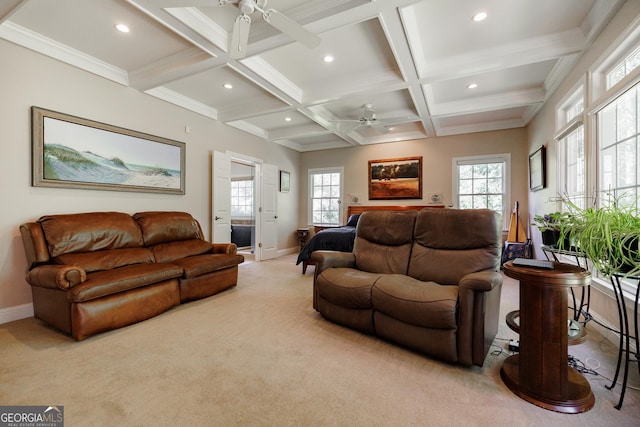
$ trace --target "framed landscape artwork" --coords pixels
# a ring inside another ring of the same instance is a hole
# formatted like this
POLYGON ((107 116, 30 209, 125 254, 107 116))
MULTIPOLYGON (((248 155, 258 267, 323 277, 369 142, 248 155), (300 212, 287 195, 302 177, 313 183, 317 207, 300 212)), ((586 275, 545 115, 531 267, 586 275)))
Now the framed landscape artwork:
POLYGON ((376 160, 369 161, 369 200, 375 200, 404 199, 422 199, 422 156, 417 157, 411 157, 376 160))
POLYGON ((32 186, 48 187, 185 194, 185 143, 130 130, 37 107, 32 107, 32 186))

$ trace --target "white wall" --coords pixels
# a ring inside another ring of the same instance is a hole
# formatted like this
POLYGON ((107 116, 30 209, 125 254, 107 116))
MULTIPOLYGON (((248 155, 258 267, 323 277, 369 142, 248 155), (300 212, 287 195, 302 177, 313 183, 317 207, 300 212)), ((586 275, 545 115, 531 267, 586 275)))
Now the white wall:
POLYGON ((229 150, 257 158, 291 172, 293 185, 291 193, 279 193, 279 250, 296 247, 298 192, 295 184, 299 168, 300 154, 292 150, 257 138, 196 114, 0 39, 0 56, 2 63, 0 70, 0 115, 2 122, 0 129, 0 144, 2 151, 0 158, 0 193, 2 200, 0 207, 0 319, 14 317, 10 310, 23 308, 31 302, 30 288, 25 281, 26 262, 18 227, 21 223, 34 220, 45 214, 69 213, 107 210, 131 213, 146 210, 180 210, 190 212, 202 225, 205 235, 209 236, 211 215, 211 155, 214 150, 229 150), (178 195, 31 187, 31 137, 30 106, 41 107, 146 133, 186 142, 186 195, 178 195), (190 126, 190 134, 185 134, 185 125, 190 126))

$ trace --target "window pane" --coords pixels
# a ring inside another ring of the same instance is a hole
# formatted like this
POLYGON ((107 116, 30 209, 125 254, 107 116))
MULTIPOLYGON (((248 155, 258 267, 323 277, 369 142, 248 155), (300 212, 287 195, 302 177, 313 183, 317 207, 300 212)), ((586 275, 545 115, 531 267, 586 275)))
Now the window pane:
POLYGON ((458 165, 458 206, 462 209, 474 209, 487 208, 492 209, 504 216, 504 208, 505 188, 504 177, 505 163, 492 161, 488 162, 478 159, 477 163, 471 164, 458 165))
POLYGON ((473 166, 471 165, 460 165, 458 168, 459 178, 462 179, 468 179, 472 178, 473 174, 473 166))
MULTIPOLYGON (((635 204, 640 182, 640 150, 639 143, 640 139, 638 130, 640 103, 638 96, 640 85, 638 85, 620 96, 608 106, 597 114, 597 120, 600 131, 598 135, 599 139, 600 152, 598 165, 599 169, 598 193, 600 197, 599 201, 600 205, 610 202, 610 196, 614 197, 622 204, 635 204), (617 130, 613 133, 611 129, 617 130)), ((635 55, 638 55, 640 51, 636 48, 635 55)))

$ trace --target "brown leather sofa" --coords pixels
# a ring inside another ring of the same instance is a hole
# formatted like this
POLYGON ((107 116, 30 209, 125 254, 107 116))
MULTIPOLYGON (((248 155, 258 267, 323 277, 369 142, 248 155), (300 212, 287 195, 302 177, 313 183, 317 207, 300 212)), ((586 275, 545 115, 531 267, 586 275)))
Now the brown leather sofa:
POLYGON ((358 223, 353 253, 317 251, 311 256, 316 262, 314 281, 313 307, 326 319, 368 334, 373 334, 424 354, 452 363, 482 366, 491 344, 497 332, 502 281, 499 269, 501 242, 500 216, 491 210, 424 209, 420 211, 369 211, 362 214, 358 223))
POLYGON ((184 302, 212 295, 237 284, 238 266, 245 258, 236 253, 236 244, 212 244, 204 240, 200 225, 190 214, 182 212, 143 212, 132 215, 116 212, 96 212, 75 214, 42 216, 38 221, 21 224, 20 229, 28 263, 27 282, 31 285, 35 317, 80 340, 97 333, 122 327, 150 318, 184 302))

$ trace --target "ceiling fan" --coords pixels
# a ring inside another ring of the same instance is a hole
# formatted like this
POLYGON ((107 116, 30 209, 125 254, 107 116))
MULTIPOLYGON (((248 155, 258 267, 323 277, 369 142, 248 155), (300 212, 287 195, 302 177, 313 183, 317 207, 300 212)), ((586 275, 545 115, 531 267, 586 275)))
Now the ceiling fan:
POLYGON ((297 41, 310 48, 316 47, 320 42, 320 37, 314 34, 283 14, 274 9, 266 9, 267 0, 218 0, 219 6, 234 5, 241 11, 235 21, 229 51, 231 57, 235 59, 243 58, 246 54, 249 33, 252 20, 250 15, 257 11, 261 13, 263 20, 283 33, 288 35, 297 41))
POLYGON ((391 130, 388 126, 408 120, 408 117, 387 119, 383 121, 378 120, 371 104, 363 104, 363 111, 361 117, 357 119, 345 120, 331 120, 331 122, 337 122, 340 127, 340 123, 352 123, 351 127, 345 130, 347 133, 361 127, 372 128, 386 134, 391 130))

